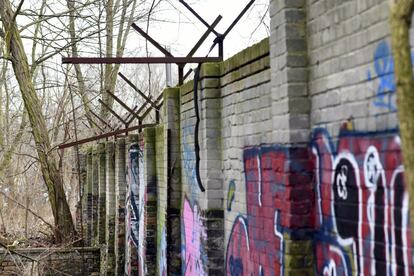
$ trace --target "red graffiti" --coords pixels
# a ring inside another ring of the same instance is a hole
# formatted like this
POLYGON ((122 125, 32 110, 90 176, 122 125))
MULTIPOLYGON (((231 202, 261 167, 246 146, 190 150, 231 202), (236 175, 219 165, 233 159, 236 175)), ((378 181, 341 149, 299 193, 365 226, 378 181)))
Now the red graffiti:
POLYGON ((317 199, 315 226, 318 230, 315 235, 316 257, 316 268, 318 275, 351 275, 355 273, 359 275, 408 275, 412 273, 411 266, 411 247, 408 214, 408 194, 404 183, 400 139, 395 133, 369 134, 342 132, 337 147, 333 145, 325 131, 319 129, 315 134, 312 148, 315 157, 316 191, 317 199))
POLYGON ((283 271, 283 227, 295 228, 311 226, 313 220, 312 213, 312 188, 312 171, 308 156, 308 150, 304 148, 292 150, 273 147, 263 147, 259 148, 248 148, 244 153, 247 216, 238 216, 233 226, 227 250, 226 263, 226 269, 227 275, 281 275, 283 271))

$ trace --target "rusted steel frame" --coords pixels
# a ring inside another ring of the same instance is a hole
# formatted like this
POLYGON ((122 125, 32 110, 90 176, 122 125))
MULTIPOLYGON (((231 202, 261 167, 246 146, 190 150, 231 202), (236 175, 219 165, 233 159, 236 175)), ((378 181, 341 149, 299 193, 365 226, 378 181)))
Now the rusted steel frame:
MULTIPOLYGON (((93 124, 95 126, 99 129, 102 133, 106 131, 102 128, 94 121, 90 118, 90 120, 93 124)), ((90 129, 90 125, 89 127, 85 122, 81 122, 89 129, 90 129)))
POLYGON ((167 63, 176 64, 200 63, 211 62, 218 62, 222 60, 220 57, 105 57, 101 58, 93 57, 66 57, 62 58, 62 64, 113 64, 169 64, 167 63))
MULTIPOLYGON (((127 116, 126 115, 124 119, 128 124, 130 117, 131 115, 132 117, 131 113, 128 113, 127 116)), ((135 114, 138 107, 136 104, 135 106, 132 110, 134 111, 135 114)))
POLYGON ((111 129, 113 130, 113 127, 104 120, 98 115, 94 112, 91 110, 90 109, 90 113, 93 115, 100 121, 111 129))
POLYGON ((223 16, 219 15, 212 24, 211 26, 208 26, 208 28, 204 34, 203 34, 199 40, 187 55, 187 57, 192 57, 202 44, 207 38, 210 34, 210 33, 214 31, 214 29, 221 20, 223 16))
MULTIPOLYGON (((161 101, 163 98, 163 93, 160 93, 158 97, 156 98, 155 103, 157 103, 158 104, 157 109, 159 110, 162 106, 163 102, 161 101)), ((146 117, 152 109, 151 105, 150 107, 147 108, 143 114, 143 115, 139 116, 141 117, 141 120, 145 119, 146 117)), ((140 110, 144 108, 145 107, 145 103, 140 109, 140 110)))
POLYGON ((250 8, 253 4, 255 1, 256 0, 251 0, 240 13, 238 16, 232 23, 224 33, 223 36, 223 40, 228 34, 234 27, 244 15, 250 8))
POLYGON ((148 102, 155 108, 157 108, 156 107, 155 103, 140 90, 125 76, 120 72, 117 74, 129 85, 137 92, 148 102))
POLYGON ((107 133, 102 134, 95 136, 87 138, 77 141, 69 143, 59 145, 58 148, 61 149, 68 148, 73 146, 82 144, 102 139, 121 134, 140 129, 157 126, 155 125, 157 124, 142 124, 144 125, 135 126, 107 133))
POLYGON ((191 67, 183 77, 184 82, 185 81, 193 71, 193 70, 191 67))
MULTIPOLYGON (((141 117, 142 119, 146 118, 146 117, 152 109, 152 107, 149 107, 144 113, 141 117)), ((158 108, 159 110, 162 106, 163 102, 160 102, 159 106, 158 104, 158 108)))
MULTIPOLYGON (((220 14, 215 20, 211 26, 207 24, 208 28, 204 34, 203 34, 199 40, 187 55, 187 57, 192 57, 194 54, 199 48, 211 32, 213 32, 218 23, 221 21, 222 17, 220 14)), ((179 65, 178 71, 179 77, 179 85, 182 85, 187 77, 188 77, 192 70, 191 68, 184 76, 184 66, 186 65, 179 65)))
MULTIPOLYGON (((141 107, 140 107, 136 113, 137 114, 139 115, 144 109, 147 106, 148 102, 144 102, 146 103, 143 103, 141 107)), ((132 121, 136 118, 132 117, 128 122, 128 124, 132 123, 132 121)), ((139 121, 140 121, 144 118, 141 116, 138 117, 140 118, 139 121)))
POLYGON ((111 113, 120 121, 124 124, 128 123, 127 122, 123 120, 124 119, 120 116, 111 108, 104 102, 100 99, 97 100, 111 113))
MULTIPOLYGON (((188 4, 183 0, 179 0, 179 2, 183 4, 196 18, 208 28, 210 29, 212 26, 209 25, 194 9, 188 4)), ((212 32, 217 36, 220 36, 220 33, 219 33, 212 28, 212 32)))
MULTIPOLYGON (((222 35, 218 35, 213 44, 211 48, 212 50, 215 46, 215 45, 219 44, 219 56, 222 57, 223 57, 223 42, 224 40, 230 32, 239 21, 249 9, 253 4, 255 1, 256 0, 251 0, 239 14, 222 35)), ((181 1, 183 0, 179 0, 181 1)))
POLYGON ((108 94, 123 107, 135 117, 138 119, 140 119, 140 117, 129 107, 121 100, 116 96, 110 92, 108 90, 107 92, 108 94))
POLYGON ((173 56, 168 50, 163 47, 155 40, 150 36, 143 30, 134 23, 132 23, 131 26, 133 28, 139 33, 143 36, 152 44, 165 55, 168 57, 173 57, 173 56))

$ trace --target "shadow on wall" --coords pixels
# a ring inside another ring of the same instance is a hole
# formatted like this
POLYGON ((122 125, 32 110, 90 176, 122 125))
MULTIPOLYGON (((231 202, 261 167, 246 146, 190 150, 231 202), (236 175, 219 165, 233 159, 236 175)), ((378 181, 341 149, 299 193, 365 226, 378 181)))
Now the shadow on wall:
POLYGON ((227 248, 226 269, 228 275, 284 275, 284 232, 294 236, 298 228, 313 228, 313 245, 315 256, 315 274, 320 275, 375 275, 380 272, 386 275, 409 275, 413 274, 408 209, 408 192, 404 182, 400 141, 397 131, 366 133, 342 130, 339 136, 338 144, 334 145, 327 131, 323 129, 315 129, 309 149, 296 149, 273 146, 264 146, 246 149, 244 155, 246 190, 247 216, 238 216, 234 223, 227 248), (306 155, 314 157, 306 161, 306 155))

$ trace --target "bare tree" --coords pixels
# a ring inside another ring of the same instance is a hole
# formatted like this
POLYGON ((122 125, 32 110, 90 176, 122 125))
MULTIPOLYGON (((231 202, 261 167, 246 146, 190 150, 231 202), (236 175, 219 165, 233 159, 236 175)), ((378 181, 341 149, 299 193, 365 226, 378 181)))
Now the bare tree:
MULTIPOLYGON (((57 241, 71 240, 75 235, 75 231, 69 206, 67 202, 61 178, 58 171, 56 162, 51 154, 52 149, 45 118, 43 114, 41 104, 35 89, 32 79, 32 74, 19 30, 15 21, 19 8, 14 13, 11 4, 9 0, 0 0, 0 16, 3 26, 3 31, 5 42, 6 57, 10 59, 13 69, 30 122, 43 177, 45 183, 47 188, 49 200, 54 217, 55 227, 55 234, 57 241)), ((19 7, 21 7, 22 1, 19 7)))

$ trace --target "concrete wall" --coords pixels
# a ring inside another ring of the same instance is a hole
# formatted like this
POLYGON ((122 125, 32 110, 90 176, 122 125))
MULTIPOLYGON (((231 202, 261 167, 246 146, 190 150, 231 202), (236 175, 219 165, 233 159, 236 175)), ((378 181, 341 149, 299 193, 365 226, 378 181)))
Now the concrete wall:
MULTIPOLYGON (((181 86, 165 90, 160 126, 147 129, 127 144, 126 170, 127 182, 125 270, 130 275, 289 275, 409 275, 413 273, 408 216, 408 191, 403 179, 402 158, 396 110, 395 86, 389 36, 387 1, 291 0, 272 0, 270 4, 271 26, 270 37, 223 62, 203 65, 197 78, 181 86)), ((94 190, 87 186, 85 194, 94 190)))
POLYGON ((315 268, 318 273, 329 271, 340 273, 361 274, 407 275, 412 274, 411 242, 409 237, 408 204, 408 191, 403 179, 403 172, 400 140, 398 130, 393 61, 391 54, 389 20, 389 1, 332 1, 328 4, 318 1, 306 3, 307 21, 309 69, 308 91, 311 104, 310 114, 312 135, 311 146, 315 161, 315 231, 313 238, 315 257, 315 268))

